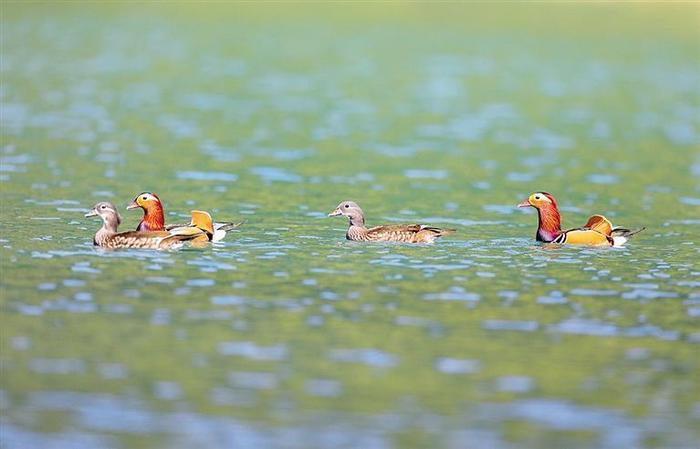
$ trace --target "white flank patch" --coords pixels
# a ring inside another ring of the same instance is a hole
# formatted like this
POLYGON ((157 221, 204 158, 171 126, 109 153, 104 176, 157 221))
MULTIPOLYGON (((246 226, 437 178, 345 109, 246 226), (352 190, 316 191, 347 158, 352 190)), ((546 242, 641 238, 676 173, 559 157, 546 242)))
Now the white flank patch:
POLYGON ((628 238, 623 236, 613 236, 613 246, 618 247, 620 247, 624 245, 628 240, 628 238))

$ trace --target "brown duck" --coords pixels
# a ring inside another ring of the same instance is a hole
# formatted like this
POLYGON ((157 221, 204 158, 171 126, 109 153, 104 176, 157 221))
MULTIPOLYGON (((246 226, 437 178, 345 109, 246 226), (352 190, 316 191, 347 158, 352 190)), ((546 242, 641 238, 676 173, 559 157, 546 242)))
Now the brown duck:
POLYGON ((206 242, 210 240, 209 236, 212 232, 211 218, 205 211, 203 216, 199 211, 193 211, 193 221, 191 226, 182 227, 167 231, 132 231, 117 233, 118 227, 121 223, 121 218, 115 206, 108 202, 99 202, 84 217, 100 216, 103 221, 103 225, 94 236, 93 245, 111 249, 124 248, 157 249, 168 249, 180 247, 185 242, 206 242), (209 221, 207 224, 207 216, 209 221))
POLYGON ((439 237, 455 232, 455 229, 443 229, 419 224, 399 225, 385 225, 368 228, 365 225, 364 213, 357 203, 350 201, 343 201, 327 216, 339 216, 341 215, 349 217, 349 227, 345 237, 349 240, 356 241, 389 242, 418 243, 432 243, 439 237))

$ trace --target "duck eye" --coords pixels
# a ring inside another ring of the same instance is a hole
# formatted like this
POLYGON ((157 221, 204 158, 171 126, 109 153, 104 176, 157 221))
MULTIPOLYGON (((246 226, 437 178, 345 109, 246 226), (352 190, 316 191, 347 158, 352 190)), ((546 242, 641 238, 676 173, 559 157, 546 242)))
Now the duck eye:
POLYGON ((146 201, 148 199, 146 198, 148 197, 144 196, 143 195, 142 200, 146 201))
POLYGON ((102 209, 106 209, 106 205, 102 205, 101 208, 102 209))
POLYGON ((350 207, 349 204, 344 204, 346 205, 343 207, 348 208, 350 207))
POLYGON ((534 197, 536 198, 534 199, 539 200, 540 198, 540 196, 538 195, 534 197))

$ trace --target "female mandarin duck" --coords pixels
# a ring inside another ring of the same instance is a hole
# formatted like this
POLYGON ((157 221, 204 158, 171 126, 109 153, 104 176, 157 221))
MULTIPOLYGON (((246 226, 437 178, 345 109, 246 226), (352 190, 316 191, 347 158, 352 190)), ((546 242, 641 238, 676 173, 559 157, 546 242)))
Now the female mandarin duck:
POLYGON ((624 228, 614 227, 608 219, 601 215, 594 215, 589 218, 587 223, 582 227, 561 231, 561 218, 557 203, 554 197, 546 192, 537 192, 530 195, 528 199, 519 204, 518 207, 534 207, 538 212, 538 229, 536 235, 536 241, 560 244, 577 244, 621 246, 632 236, 645 229, 644 227, 634 231, 624 228))
POLYGON ((121 217, 113 204, 108 202, 99 202, 84 217, 100 216, 103 221, 103 225, 94 236, 93 245, 111 249, 124 248, 161 249, 167 249, 179 247, 185 242, 208 242, 213 229, 211 218, 208 213, 199 211, 192 211, 192 225, 175 228, 169 231, 132 231, 117 233, 118 227, 121 223, 121 217))
MULTIPOLYGON (((161 201, 156 193, 146 192, 142 192, 127 206, 127 210, 139 208, 143 209, 144 213, 143 218, 135 230, 140 231, 157 231, 170 230, 177 227, 182 227, 186 225, 165 225, 164 209, 161 201)), ((242 223, 223 222, 225 223, 213 223, 213 230, 210 241, 216 242, 222 240, 228 231, 237 228, 242 223)))
POLYGON ((349 227, 345 237, 349 240, 356 241, 389 242, 420 243, 432 243, 440 237, 456 231, 453 229, 442 229, 418 224, 402 225, 385 225, 373 227, 368 229, 365 226, 364 214, 361 208, 355 202, 349 201, 343 201, 327 216, 339 216, 341 215, 349 217, 349 227))

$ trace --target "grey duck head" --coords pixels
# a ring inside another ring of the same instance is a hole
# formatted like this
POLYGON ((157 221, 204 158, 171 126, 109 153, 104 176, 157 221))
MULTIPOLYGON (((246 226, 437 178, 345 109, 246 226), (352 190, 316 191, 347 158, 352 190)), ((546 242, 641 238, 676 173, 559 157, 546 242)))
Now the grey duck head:
POLYGON ((115 206, 109 202, 98 202, 93 208, 93 209, 84 215, 87 217, 100 216, 102 219, 106 228, 116 231, 121 222, 121 218, 115 206))
POLYGON ((362 210, 356 202, 350 201, 343 201, 331 212, 327 215, 331 217, 334 216, 340 216, 340 215, 348 217, 351 225, 360 226, 364 226, 364 214, 362 210))

